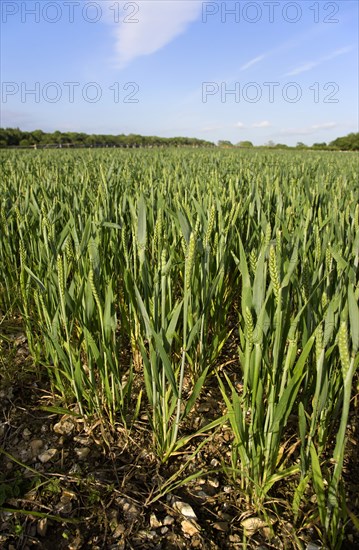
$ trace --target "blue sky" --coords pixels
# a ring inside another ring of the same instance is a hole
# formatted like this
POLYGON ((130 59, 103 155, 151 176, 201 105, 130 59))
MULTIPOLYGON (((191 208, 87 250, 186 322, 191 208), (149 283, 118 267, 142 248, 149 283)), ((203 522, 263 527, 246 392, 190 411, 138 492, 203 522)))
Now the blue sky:
POLYGON ((1 1, 1 126, 32 130, 36 129, 119 134, 137 133, 147 135, 198 137, 212 141, 227 139, 235 143, 248 139, 257 145, 272 141, 286 144, 327 142, 358 129, 358 2, 349 0, 248 1, 148 0, 125 1, 107 0, 1 1))

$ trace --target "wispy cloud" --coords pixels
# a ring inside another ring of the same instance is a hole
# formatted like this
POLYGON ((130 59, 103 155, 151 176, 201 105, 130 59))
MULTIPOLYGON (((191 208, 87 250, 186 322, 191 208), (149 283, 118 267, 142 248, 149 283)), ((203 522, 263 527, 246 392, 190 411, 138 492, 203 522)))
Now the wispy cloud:
POLYGON ((267 128, 271 126, 270 122, 266 120, 258 122, 252 124, 251 127, 254 128, 267 128))
POLYGON ((127 65, 137 57, 149 55, 155 53, 185 31, 189 25, 200 17, 202 4, 201 0, 184 1, 178 0, 168 1, 149 0, 138 2, 139 9, 137 14, 133 14, 132 18, 139 22, 123 22, 116 30, 116 63, 121 69, 127 65))
POLYGON ((301 65, 286 73, 285 76, 294 76, 310 70, 318 66, 327 61, 329 61, 337 57, 345 54, 351 51, 353 47, 349 46, 347 47, 341 48, 334 51, 328 55, 322 57, 315 60, 304 63, 301 65))
POLYGON ((283 136, 302 135, 309 135, 314 134, 319 131, 322 130, 334 128, 338 126, 338 123, 334 122, 328 122, 326 123, 317 124, 306 127, 298 128, 290 128, 281 130, 279 134, 283 136))
POLYGON ((245 124, 239 121, 235 124, 236 129, 237 128, 245 128, 245 124))
POLYGON ((263 54, 252 59, 240 67, 241 72, 242 71, 247 69, 258 63, 267 57, 265 56, 267 55, 263 54))

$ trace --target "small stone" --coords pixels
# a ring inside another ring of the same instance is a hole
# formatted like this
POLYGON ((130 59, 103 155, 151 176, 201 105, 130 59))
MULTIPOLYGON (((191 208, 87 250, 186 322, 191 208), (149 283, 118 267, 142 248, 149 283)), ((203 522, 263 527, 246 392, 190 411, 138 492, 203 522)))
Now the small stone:
POLYGON ((219 465, 219 461, 218 460, 214 458, 214 459, 211 460, 210 465, 213 467, 217 467, 219 465))
POLYGON ((197 517, 194 511, 190 505, 181 501, 176 501, 173 506, 174 508, 184 516, 188 518, 197 519, 197 517))
POLYGON ((32 456, 34 458, 38 456, 40 452, 44 445, 44 443, 43 441, 38 439, 33 439, 29 444, 32 456))
POLYGON ((156 529, 162 526, 162 523, 159 521, 154 513, 152 513, 150 517, 150 525, 151 529, 156 529))
POLYGON ((267 522, 266 522, 261 519, 257 517, 249 517, 241 522, 241 524, 244 530, 244 534, 249 537, 253 535, 257 530, 264 528, 268 526, 267 522))
POLYGON ((90 452, 90 448, 88 447, 84 447, 80 448, 75 448, 75 451, 77 455, 79 460, 85 460, 89 454, 90 452))
POLYGON ((163 524, 164 526, 171 525, 173 524, 175 520, 173 516, 167 515, 166 515, 163 521, 163 524))
POLYGON ((215 478, 216 479, 211 480, 211 479, 208 480, 208 484, 213 487, 216 488, 218 488, 220 483, 219 484, 219 480, 215 478))
POLYGON ((54 458, 58 451, 57 450, 57 449, 52 448, 54 449, 49 449, 38 455, 38 459, 43 463, 47 463, 48 462, 54 458))
POLYGON ((182 530, 185 535, 193 536, 197 534, 199 532, 199 528, 192 522, 188 520, 183 520, 181 523, 182 530))
POLYGON ((53 428, 56 433, 63 435, 68 435, 72 432, 74 428, 74 424, 71 420, 67 419, 62 420, 56 424, 55 424, 53 428))
POLYGON ((31 431, 27 428, 24 429, 22 434, 24 439, 28 439, 31 435, 31 431))
POLYGON ((160 532, 162 535, 166 534, 169 530, 167 526, 165 526, 161 528, 160 532))

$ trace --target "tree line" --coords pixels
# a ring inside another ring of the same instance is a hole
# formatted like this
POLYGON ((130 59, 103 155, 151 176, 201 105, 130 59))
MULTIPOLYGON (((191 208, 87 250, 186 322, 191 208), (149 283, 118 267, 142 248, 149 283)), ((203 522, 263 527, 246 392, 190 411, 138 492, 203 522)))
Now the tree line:
MULTIPOLYGON (((327 144, 326 142, 315 143, 310 147, 302 142, 298 142, 294 148, 299 149, 329 150, 358 151, 359 149, 359 133, 351 133, 346 136, 337 138, 333 141, 327 144)), ((255 147, 251 141, 241 141, 235 145, 228 141, 224 140, 218 142, 218 146, 227 148, 229 147, 250 148, 255 147)), ((268 143, 260 147, 280 149, 289 149, 293 148, 285 144, 277 143, 277 144, 270 140, 268 143)))
MULTIPOLYGON (((129 148, 170 146, 215 147, 213 142, 196 138, 184 137, 177 137, 167 138, 155 136, 145 136, 134 134, 107 135, 99 134, 89 134, 78 132, 63 132, 57 131, 50 133, 41 130, 23 131, 18 128, 0 128, 0 148, 13 147, 35 148, 76 147, 125 147, 129 148)), ((337 138, 328 144, 324 142, 314 143, 311 147, 299 141, 294 148, 299 149, 330 150, 359 151, 359 133, 351 133, 346 136, 337 138)), ((246 148, 255 147, 251 141, 241 141, 235 145, 227 140, 220 140, 217 146, 225 148, 233 147, 246 148)), ((291 149, 288 145, 271 141, 260 147, 280 149, 291 149)))
POLYGON ((81 147, 129 147, 133 148, 140 147, 181 146, 215 147, 214 143, 201 139, 185 137, 180 137, 166 138, 154 136, 145 136, 133 134, 125 135, 124 134, 116 135, 89 134, 77 132, 64 132, 56 131, 52 133, 46 133, 41 130, 29 131, 23 131, 18 128, 0 128, 0 147, 49 148, 62 147, 60 148, 81 147))

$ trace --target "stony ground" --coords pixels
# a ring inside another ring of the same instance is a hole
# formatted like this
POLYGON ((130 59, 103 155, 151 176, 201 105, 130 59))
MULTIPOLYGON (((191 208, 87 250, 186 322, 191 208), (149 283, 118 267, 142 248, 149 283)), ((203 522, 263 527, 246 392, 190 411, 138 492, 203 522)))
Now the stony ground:
MULTIPOLYGON (((40 375, 35 379, 24 336, 20 329, 2 342, 0 373, 0 548, 7 550, 36 548, 45 550, 116 549, 148 549, 165 550, 185 548, 214 549, 228 549, 245 548, 244 541, 248 542, 247 548, 270 549, 306 548, 312 550, 320 548, 317 520, 309 514, 295 528, 290 522, 286 497, 291 488, 285 484, 279 485, 270 510, 262 510, 261 518, 238 486, 224 472, 222 465, 229 465, 231 437, 229 429, 225 425, 210 435, 197 454, 198 440, 163 465, 152 452, 152 442, 146 417, 140 417, 128 431, 120 424, 111 427, 99 420, 81 418, 73 407, 67 414, 53 409, 54 397, 40 375)), ((357 408, 353 407, 350 425, 348 452, 344 472, 351 511, 358 513, 359 505, 358 415, 357 408)), ((199 401, 191 422, 207 422, 220 413, 214 384, 199 401)), ((352 524, 348 528, 344 549, 359 548, 359 537, 352 524)), ((308 495, 308 502, 315 497, 308 495)))

